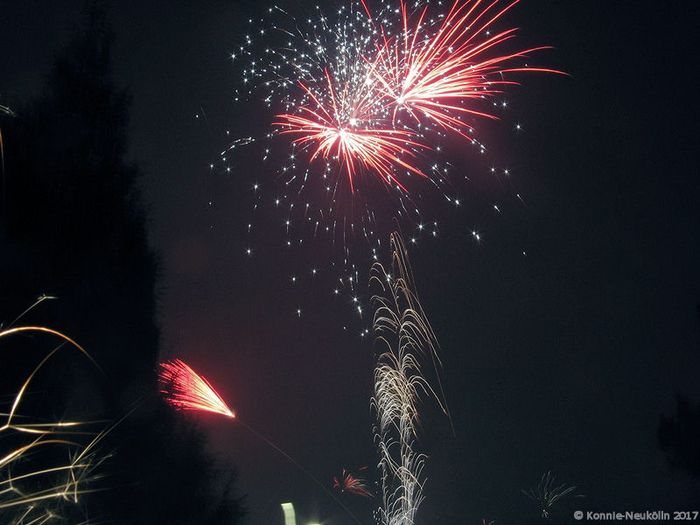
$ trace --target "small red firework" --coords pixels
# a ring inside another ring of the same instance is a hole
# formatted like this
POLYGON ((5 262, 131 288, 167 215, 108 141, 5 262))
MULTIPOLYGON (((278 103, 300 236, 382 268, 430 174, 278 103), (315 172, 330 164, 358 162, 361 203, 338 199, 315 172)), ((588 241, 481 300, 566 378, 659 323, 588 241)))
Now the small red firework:
POLYGON ((178 359, 160 364, 159 378, 161 391, 167 403, 179 410, 189 410, 210 412, 232 418, 236 417, 234 412, 228 407, 221 397, 204 377, 199 375, 183 361, 178 359))
POLYGON ((372 497, 373 495, 367 487, 365 480, 354 475, 346 469, 343 469, 340 477, 333 477, 333 488, 338 491, 352 494, 364 497, 372 497))

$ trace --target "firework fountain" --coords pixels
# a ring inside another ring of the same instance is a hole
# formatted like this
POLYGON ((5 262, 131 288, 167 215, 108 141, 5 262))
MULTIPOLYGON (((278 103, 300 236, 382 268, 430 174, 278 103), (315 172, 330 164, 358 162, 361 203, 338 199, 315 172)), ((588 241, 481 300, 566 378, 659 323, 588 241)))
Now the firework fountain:
POLYGON ((405 246, 399 234, 395 233, 390 237, 391 263, 389 269, 377 261, 372 267, 370 282, 377 290, 375 300, 374 331, 378 347, 376 367, 374 373, 374 395, 371 403, 376 416, 375 439, 378 449, 382 491, 382 506, 379 511, 379 522, 384 525, 412 525, 423 498, 425 455, 417 450, 417 426, 419 419, 419 404, 426 398, 432 398, 444 413, 449 416, 439 379, 440 363, 435 335, 420 304, 415 288, 405 246), (429 365, 437 385, 430 384, 426 369, 429 365))

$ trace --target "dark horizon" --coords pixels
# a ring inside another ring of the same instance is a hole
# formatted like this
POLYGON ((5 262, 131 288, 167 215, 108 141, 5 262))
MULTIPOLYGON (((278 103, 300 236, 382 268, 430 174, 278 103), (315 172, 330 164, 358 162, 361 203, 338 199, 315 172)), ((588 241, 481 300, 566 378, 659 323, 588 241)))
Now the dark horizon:
MULTIPOLYGON (((418 523, 480 523, 482 517, 506 524, 537 518, 536 508, 521 494, 549 470, 587 496, 567 503, 571 510, 696 510, 698 480, 669 464, 657 436, 661 417, 675 414, 677 394, 700 402, 700 278, 700 188, 696 158, 698 103, 687 77, 696 61, 699 6, 694 3, 528 1, 510 12, 507 23, 521 28, 523 42, 554 45, 541 60, 571 76, 531 76, 509 93, 507 117, 486 127, 491 148, 486 160, 470 149, 453 153, 471 181, 460 189, 468 205, 439 211, 439 237, 424 236, 409 250, 418 292, 439 341, 444 362, 443 379, 455 429, 431 406, 422 424, 422 441, 430 457, 425 500, 418 523), (485 166, 490 163, 509 168, 509 178, 489 179, 485 166), (522 193, 525 206, 512 196, 522 193)), ((181 357, 206 376, 246 423, 267 436, 328 486, 343 467, 375 466, 369 406, 373 364, 372 342, 359 334, 371 325, 366 289, 359 291, 369 314, 359 317, 348 293, 332 295, 338 273, 329 267, 334 248, 320 243, 287 250, 282 215, 270 205, 257 210, 254 235, 247 235, 254 181, 275 188, 254 153, 243 153, 233 163, 233 174, 208 169, 231 140, 264 125, 260 105, 233 103, 241 69, 229 56, 243 38, 247 20, 266 7, 254 2, 171 3, 156 1, 112 4, 107 14, 115 35, 113 74, 116 85, 127 88, 131 99, 128 156, 140 167, 148 237, 162 265, 156 287, 160 359, 181 357)), ((247 525, 283 523, 280 503, 292 500, 306 522, 351 523, 336 504, 286 459, 241 426, 210 415, 196 416, 208 451, 240 473, 233 492, 246 495, 247 525)), ((42 90, 55 57, 81 23, 83 0, 31 1, 3 6, 0 35, 0 104, 18 111, 42 90)), ((343 502, 368 521, 376 501, 344 496, 343 502)), ((52 285, 40 282, 27 303, 52 285)))

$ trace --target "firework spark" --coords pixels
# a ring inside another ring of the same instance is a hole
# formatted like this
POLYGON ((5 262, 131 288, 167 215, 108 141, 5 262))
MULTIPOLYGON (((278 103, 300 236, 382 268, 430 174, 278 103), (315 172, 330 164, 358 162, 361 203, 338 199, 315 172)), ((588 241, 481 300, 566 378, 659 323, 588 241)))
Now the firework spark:
POLYGON ((198 374, 188 365, 179 358, 172 361, 161 363, 159 377, 161 388, 161 392, 170 405, 180 410, 189 410, 210 412, 232 418, 236 417, 235 413, 230 409, 221 397, 206 379, 198 374))
POLYGON ((435 400, 442 411, 449 415, 441 390, 432 386, 423 365, 426 361, 431 364, 436 376, 440 365, 435 336, 416 294, 405 247, 400 236, 396 233, 391 235, 392 260, 390 272, 379 261, 372 266, 370 283, 379 289, 375 297, 374 332, 379 349, 374 375, 374 395, 371 403, 377 418, 375 438, 379 450, 383 501, 379 514, 383 525, 412 525, 423 498, 425 455, 416 451, 417 430, 420 400, 427 396, 435 400))

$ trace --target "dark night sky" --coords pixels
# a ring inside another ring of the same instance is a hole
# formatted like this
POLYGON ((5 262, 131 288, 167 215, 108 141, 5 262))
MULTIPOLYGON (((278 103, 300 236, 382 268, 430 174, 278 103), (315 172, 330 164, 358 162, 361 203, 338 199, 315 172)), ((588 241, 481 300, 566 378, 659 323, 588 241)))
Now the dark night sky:
MULTIPOLYGON (((411 253, 421 297, 442 345, 447 396, 453 413, 456 437, 437 415, 427 416, 424 441, 431 455, 422 523, 477 523, 483 516, 514 524, 529 504, 520 493, 550 467, 589 496, 579 506, 601 510, 679 509, 696 500, 698 484, 669 469, 655 439, 660 414, 672 412, 676 390, 699 399, 700 329, 695 303, 700 302, 700 189, 697 164, 698 99, 691 79, 697 67, 698 2, 631 2, 528 0, 510 14, 510 22, 523 28, 524 41, 556 45, 545 58, 573 76, 529 78, 508 97, 514 115, 492 129, 495 161, 508 167, 528 206, 516 206, 510 191, 476 174, 464 193, 474 192, 474 208, 445 213, 438 240, 423 239, 411 253), (492 201, 479 202, 480 194, 504 203, 501 216, 488 211, 492 201), (469 233, 476 227, 484 237, 477 245, 469 233), (525 132, 513 134, 511 122, 522 122, 525 132)), ((245 235, 253 179, 275 188, 253 156, 235 162, 232 176, 212 175, 207 168, 231 136, 247 134, 247 122, 261 118, 256 106, 234 105, 231 97, 241 75, 228 56, 242 39, 244 20, 265 8, 260 3, 216 0, 196 2, 114 1, 111 15, 117 38, 115 53, 117 79, 133 92, 131 150, 146 174, 143 182, 151 214, 152 239, 163 259, 161 311, 164 356, 182 356, 212 380, 248 424, 269 436, 324 482, 345 465, 374 465, 368 404, 372 366, 371 345, 357 335, 361 327, 347 297, 331 297, 333 274, 323 271, 312 281, 310 267, 327 268, 326 249, 285 250, 280 215, 268 205, 260 212, 255 240, 245 235), (299 275, 300 284, 290 285, 290 275, 299 275), (244 255, 252 241, 254 257, 244 255)), ((250 525, 282 523, 279 502, 292 499, 303 517, 325 519, 339 514, 338 508, 290 464, 240 427, 213 417, 202 421, 215 454, 234 463, 240 471, 239 488, 248 495, 250 525)), ((80 19, 81 0, 4 2, 0 15, 0 103, 15 106, 38 89, 56 51, 80 19)), ((484 162, 470 149, 462 157, 466 169, 484 162)), ((350 499, 347 503, 366 517, 371 504, 350 499)))

